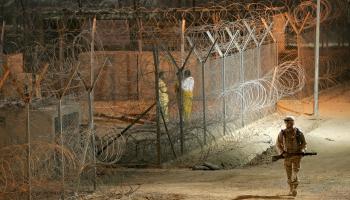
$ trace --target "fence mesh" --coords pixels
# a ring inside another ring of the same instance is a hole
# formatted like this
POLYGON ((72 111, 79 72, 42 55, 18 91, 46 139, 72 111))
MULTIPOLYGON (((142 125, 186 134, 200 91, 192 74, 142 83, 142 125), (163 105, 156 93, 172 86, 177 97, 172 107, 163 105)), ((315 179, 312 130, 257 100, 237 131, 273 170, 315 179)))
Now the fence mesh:
MULTIPOLYGON (((194 162, 205 160, 210 152, 216 150, 215 141, 224 136, 230 136, 237 141, 245 138, 234 131, 275 111, 279 100, 297 100, 293 110, 298 113, 306 113, 300 102, 303 98, 312 95, 314 80, 315 4, 311 1, 304 1, 290 5, 278 5, 262 3, 238 3, 224 0, 219 4, 177 9, 152 9, 150 3, 145 3, 147 8, 109 7, 111 3, 107 1, 92 9, 96 4, 91 3, 69 7, 67 2, 50 1, 46 4, 39 4, 35 8, 30 5, 21 5, 30 9, 16 20, 9 20, 22 11, 10 2, 1 4, 7 8, 2 17, 5 21, 0 32, 5 34, 1 39, 0 94, 0 197, 22 199, 29 196, 33 199, 44 199, 48 197, 82 198, 89 191, 99 189, 102 185, 116 182, 112 176, 102 178, 103 168, 118 165, 136 166, 143 165, 157 165, 177 159, 181 161, 182 155, 195 151, 200 151, 194 162), (190 70, 194 81, 194 87, 190 119, 184 119, 184 112, 179 80, 185 70, 190 70), (157 99, 157 83, 159 79, 156 73, 162 71, 166 75, 160 79, 166 84, 168 118, 164 117, 164 101, 157 99), (52 5, 67 7, 64 12, 52 12, 52 5), (80 13, 73 10, 75 6, 80 7, 80 13)), ((335 85, 347 79, 346 73, 349 69, 349 25, 343 18, 349 13, 347 1, 322 1, 320 71, 320 88, 324 89, 335 85)), ((191 165, 184 159, 182 165, 191 165)))

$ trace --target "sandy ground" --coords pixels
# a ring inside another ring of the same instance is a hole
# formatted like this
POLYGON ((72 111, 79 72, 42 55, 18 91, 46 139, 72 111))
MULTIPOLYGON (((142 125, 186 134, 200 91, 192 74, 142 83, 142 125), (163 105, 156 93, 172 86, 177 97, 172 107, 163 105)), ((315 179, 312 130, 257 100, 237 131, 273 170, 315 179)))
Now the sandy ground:
MULTIPOLYGON (((140 185, 140 188, 127 199, 147 200, 158 199, 180 200, 184 199, 203 200, 210 199, 214 200, 239 199, 294 199, 293 197, 285 196, 288 192, 284 168, 283 167, 283 161, 279 161, 271 164, 229 170, 211 171, 193 171, 189 169, 122 169, 115 172, 116 174, 123 183, 133 186, 140 185)), ((317 156, 303 158, 300 179, 301 183, 299 187, 298 195, 295 199, 350 199, 350 88, 349 85, 340 87, 321 94, 320 103, 320 109, 321 117, 317 120, 310 116, 300 116, 297 120, 297 125, 310 124, 312 121, 312 127, 305 133, 308 144, 308 151, 317 151, 319 155, 317 156)), ((303 101, 303 109, 312 110, 312 103, 307 99, 303 101)), ((121 188, 120 186, 110 187, 102 189, 107 190, 119 191, 129 189, 126 187, 121 188)))

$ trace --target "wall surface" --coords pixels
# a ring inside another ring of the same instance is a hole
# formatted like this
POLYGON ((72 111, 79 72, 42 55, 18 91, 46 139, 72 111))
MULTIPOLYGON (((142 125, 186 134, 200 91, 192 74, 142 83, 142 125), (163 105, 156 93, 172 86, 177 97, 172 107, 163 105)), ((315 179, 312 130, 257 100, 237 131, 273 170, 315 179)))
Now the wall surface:
MULTIPOLYGON (((0 147, 10 145, 27 143, 27 133, 26 129, 27 123, 27 112, 26 107, 18 106, 6 106, 1 108, 0 109, 0 147)), ((31 141, 53 141, 56 135, 57 131, 57 117, 58 115, 56 106, 52 106, 48 107, 42 107, 38 109, 30 109, 29 122, 30 120, 30 127, 31 141)), ((72 113, 76 113, 78 114, 76 119, 63 124, 67 126, 72 126, 78 128, 80 124, 80 112, 79 108, 75 105, 64 105, 62 108, 63 121, 65 121, 65 115, 68 115, 72 113)))

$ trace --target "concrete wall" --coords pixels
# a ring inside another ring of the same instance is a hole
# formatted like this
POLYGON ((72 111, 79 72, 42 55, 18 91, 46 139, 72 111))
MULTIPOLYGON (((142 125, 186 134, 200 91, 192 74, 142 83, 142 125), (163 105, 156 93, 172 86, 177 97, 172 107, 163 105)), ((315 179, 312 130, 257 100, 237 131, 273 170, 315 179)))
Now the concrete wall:
MULTIPOLYGON (((31 88, 28 84, 31 84, 31 75, 24 73, 23 68, 23 54, 13 54, 9 55, 5 55, 4 58, 4 66, 5 66, 10 70, 10 74, 6 81, 5 82, 3 87, 0 91, 0 97, 1 95, 7 98, 20 98, 21 94, 18 93, 17 89, 12 80, 16 80, 18 86, 23 90, 24 90, 24 85, 26 85, 30 87, 27 88, 31 88)), ((0 77, 2 77, 2 75, 1 68, 0 73, 0 77)))
MULTIPOLYGON (((27 143, 27 133, 26 129, 27 123, 27 112, 26 107, 21 106, 17 105, 8 105, 0 108, 0 147, 1 147, 13 144, 20 144, 27 143)), ((29 117, 30 127, 31 141, 42 141, 53 142, 57 133, 58 119, 57 106, 50 106, 48 107, 43 107, 36 109, 30 109, 30 113, 29 117)), ((79 128, 80 122, 80 111, 78 105, 63 105, 62 110, 64 128, 73 127, 79 128), (66 116, 73 113, 77 113, 77 118, 69 122, 70 123, 65 122, 66 116)))

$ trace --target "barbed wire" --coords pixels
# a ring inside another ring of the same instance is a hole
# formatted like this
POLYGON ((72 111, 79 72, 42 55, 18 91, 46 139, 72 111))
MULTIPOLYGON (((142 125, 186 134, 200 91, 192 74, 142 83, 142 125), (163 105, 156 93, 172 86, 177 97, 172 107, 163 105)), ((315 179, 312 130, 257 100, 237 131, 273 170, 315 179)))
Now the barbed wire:
POLYGON ((290 96, 302 90, 305 84, 305 75, 304 68, 299 65, 297 61, 287 61, 277 66, 264 77, 260 79, 255 80, 247 81, 241 84, 238 84, 232 87, 228 88, 226 92, 221 94, 221 97, 217 100, 221 102, 221 98, 225 97, 229 103, 230 107, 235 110, 231 112, 236 114, 243 113, 252 113, 260 111, 272 106, 276 104, 278 100, 284 97, 290 96))
MULTIPOLYGON (((106 74, 118 65, 106 64, 106 60, 112 60, 108 50, 138 50, 131 55, 141 55, 143 50, 148 52, 156 39, 163 42, 166 49, 177 54, 173 58, 180 64, 183 59, 179 52, 182 34, 191 39, 196 48, 199 57, 203 58, 213 44, 209 37, 208 32, 217 40, 218 49, 229 52, 226 56, 235 56, 240 50, 231 43, 233 35, 238 46, 246 45, 246 50, 257 49, 256 41, 271 45, 274 41, 267 28, 272 24, 274 15, 286 12, 290 13, 292 22, 300 26, 305 22, 302 32, 315 27, 315 13, 316 7, 314 1, 303 1, 292 6, 284 4, 276 6, 272 2, 258 3, 245 3, 228 0, 213 5, 199 6, 192 8, 159 8, 139 7, 107 8, 110 3, 104 0, 96 7, 92 1, 78 9, 70 8, 68 3, 66 11, 56 11, 51 9, 58 1, 47 2, 46 6, 30 9, 23 15, 28 17, 18 29, 10 24, 8 38, 5 42, 5 52, 14 53, 24 53, 26 62, 25 71, 40 74, 46 64, 49 68, 40 82, 41 94, 30 102, 34 109, 48 105, 57 106, 61 93, 65 91, 64 103, 77 103, 82 111, 82 124, 87 123, 88 110, 87 91, 90 84, 90 69, 96 74, 105 65, 106 71, 102 70, 101 74, 106 74), (98 18, 96 35, 93 41, 91 22, 94 16, 98 18), (38 30, 36 22, 45 21, 46 30, 38 30), (186 22, 185 32, 181 33, 180 22, 183 18, 186 22), (105 39, 113 35, 117 35, 114 42, 105 39), (40 34, 47 34, 48 39, 39 38, 40 34), (74 75, 76 69, 79 75, 74 75), (231 36, 227 29, 233 33, 231 36), (41 13, 35 16, 35 12, 41 13)), ((51 191, 60 192, 63 184, 57 179, 62 173, 61 164, 64 160, 65 177, 68 183, 74 183, 79 177, 97 164, 116 164, 127 151, 133 134, 146 133, 155 135, 154 110, 148 117, 145 123, 130 130, 130 135, 122 136, 123 125, 116 125, 97 124, 94 130, 84 127, 65 130, 63 144, 57 136, 51 143, 35 141, 31 145, 32 151, 29 168, 32 175, 33 187, 43 189, 48 183, 52 183, 51 191), (96 164, 93 156, 95 146, 99 152, 96 164), (94 134, 96 143, 94 147, 90 139, 94 134), (62 151, 64 156, 57 156, 62 151)), ((208 126, 217 127, 221 120, 215 116, 221 113, 221 99, 226 98, 232 116, 228 116, 233 122, 241 114, 254 115, 274 105, 279 99, 299 93, 310 80, 309 66, 313 66, 311 52, 301 52, 307 59, 299 59, 296 50, 285 51, 286 55, 277 66, 269 66, 270 71, 262 77, 256 77, 239 83, 235 80, 231 81, 225 92, 215 86, 210 96, 220 97, 208 102, 209 115, 208 126)), ((26 166, 28 144, 6 146, 0 150, 0 193, 27 192, 28 184, 26 166)), ((93 106, 97 112, 114 116, 118 114, 135 117, 156 99, 153 91, 131 101, 127 95, 122 97, 129 102, 96 102, 93 106)), ((338 83, 338 79, 349 67, 348 54, 340 50, 331 55, 321 57, 321 66, 320 77, 321 89, 338 83)), ((322 11, 321 22, 326 25, 335 22, 346 12, 345 0, 332 1, 322 0, 322 11)), ((152 59, 144 58, 139 66, 136 79, 124 80, 129 86, 142 79, 145 88, 154 88, 154 71, 152 59)), ((195 104, 192 125, 185 127, 185 137, 197 146, 204 146, 197 131, 202 130, 200 117, 199 106, 195 104)), ((176 67, 172 66, 165 71, 170 75, 167 83, 172 86, 175 84, 176 67)), ((169 123, 170 134, 174 141, 178 141, 178 123, 169 123)), ((178 121, 177 104, 175 99, 169 105, 172 119, 178 121)), ((218 65, 211 67, 213 84, 219 84, 218 65)), ((9 101, 23 108, 25 104, 21 101, 15 102, 9 97, 5 97, 0 107, 6 106, 9 101)), ((162 64, 171 63, 166 52, 162 51, 160 55, 162 64)), ((108 87, 102 84, 95 92, 98 98, 105 94, 98 89, 108 87)), ((195 69, 198 64, 193 56, 188 66, 195 69)), ((220 57, 217 50, 210 55, 214 61, 220 57)), ((148 139, 148 146, 154 146, 154 139, 148 139)), ((234 73, 237 66, 228 64, 228 66, 234 73)), ((4 5, 10 7, 14 1, 9 1, 4 5)), ((187 41, 185 51, 192 47, 187 41)), ((36 126, 40 126, 40 123, 32 121, 36 126)), ((22 11, 16 10, 16 16, 22 11)), ((93 181, 90 176, 87 181, 93 181)), ((63 1, 61 5, 69 1, 63 1)), ((256 63, 251 65, 256 67, 256 63)), ((213 133, 211 138, 215 138, 213 133)))

